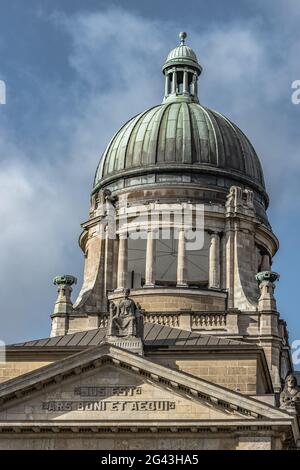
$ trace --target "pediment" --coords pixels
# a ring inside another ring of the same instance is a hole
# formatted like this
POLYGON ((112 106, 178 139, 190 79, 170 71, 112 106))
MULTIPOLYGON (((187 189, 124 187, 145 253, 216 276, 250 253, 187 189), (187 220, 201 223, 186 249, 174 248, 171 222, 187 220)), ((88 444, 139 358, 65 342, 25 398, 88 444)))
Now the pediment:
POLYGON ((134 372, 120 370, 119 366, 112 364, 104 364, 95 370, 82 373, 77 376, 53 385, 42 391, 35 391, 29 398, 24 398, 0 411, 0 421, 6 420, 21 421, 27 420, 40 421, 64 420, 81 421, 114 421, 119 420, 128 422, 130 420, 166 420, 172 416, 179 420, 191 420, 195 419, 206 420, 215 419, 219 420, 230 419, 231 414, 204 403, 194 397, 185 397, 181 394, 162 385, 156 385, 134 372))
POLYGON ((4 422, 66 422, 95 421, 108 423, 119 422, 165 422, 170 419, 180 422, 245 420, 250 424, 252 420, 276 420, 289 418, 288 414, 271 406, 182 372, 169 369, 145 358, 108 344, 105 344, 80 353, 2 384, 0 388, 0 424, 4 422))

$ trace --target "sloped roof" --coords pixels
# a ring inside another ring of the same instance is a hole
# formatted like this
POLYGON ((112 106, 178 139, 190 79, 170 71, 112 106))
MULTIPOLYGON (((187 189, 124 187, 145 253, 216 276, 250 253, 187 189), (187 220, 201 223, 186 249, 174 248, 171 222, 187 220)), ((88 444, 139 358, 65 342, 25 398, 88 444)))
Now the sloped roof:
MULTIPOLYGON (((214 335, 202 334, 147 322, 145 322, 144 329, 144 343, 145 347, 179 346, 220 347, 249 347, 253 348, 253 345, 240 341, 219 337, 214 335)), ((99 345, 104 339, 106 332, 106 328, 100 328, 56 337, 40 339, 10 345, 10 347, 87 347, 99 345)))

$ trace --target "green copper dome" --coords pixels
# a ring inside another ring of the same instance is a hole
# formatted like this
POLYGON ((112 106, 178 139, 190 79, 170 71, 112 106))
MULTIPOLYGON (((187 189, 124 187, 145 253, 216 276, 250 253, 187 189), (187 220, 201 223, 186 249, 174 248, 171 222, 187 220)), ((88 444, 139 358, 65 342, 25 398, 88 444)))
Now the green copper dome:
POLYGON ((227 188, 235 184, 241 184, 254 189, 258 198, 268 203, 261 164, 253 147, 241 130, 226 117, 199 104, 198 93, 198 79, 202 69, 193 50, 185 46, 186 33, 180 33, 180 45, 171 51, 163 67, 165 79, 165 92, 162 104, 151 108, 131 119, 116 133, 102 156, 96 172, 94 183, 94 191, 100 187, 109 185, 113 190, 128 186, 163 183, 164 182, 199 184, 203 187, 221 186, 227 188))
POLYGON ((170 102, 151 108, 128 121, 115 135, 101 158, 95 177, 94 186, 98 185, 100 181, 132 174, 144 174, 148 172, 167 171, 185 173, 195 172, 212 173, 225 176, 232 176, 246 183, 253 184, 259 189, 264 190, 264 179, 262 170, 259 160, 253 147, 242 131, 225 117, 218 113, 193 102, 170 102))

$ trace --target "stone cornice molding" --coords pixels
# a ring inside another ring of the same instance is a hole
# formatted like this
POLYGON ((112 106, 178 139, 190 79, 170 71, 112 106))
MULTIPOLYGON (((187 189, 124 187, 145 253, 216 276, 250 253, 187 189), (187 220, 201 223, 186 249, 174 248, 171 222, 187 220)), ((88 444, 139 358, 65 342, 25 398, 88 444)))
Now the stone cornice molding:
POLYGON ((110 433, 115 434, 127 434, 136 433, 146 435, 154 433, 164 434, 173 433, 188 434, 190 433, 201 434, 201 438, 205 435, 212 437, 216 435, 225 435, 229 433, 238 436, 245 434, 248 438, 249 434, 257 436, 275 435, 280 432, 286 435, 291 435, 291 427, 297 437, 297 431, 294 418, 290 416, 282 420, 249 420, 247 421, 239 419, 234 420, 186 421, 178 421, 168 420, 168 423, 148 420, 146 422, 134 421, 125 424, 123 421, 101 422, 77 421, 73 420, 68 422, 50 421, 20 422, 0 422, 0 431, 1 435, 8 435, 12 437, 16 436, 25 432, 27 437, 33 432, 35 438, 40 432, 45 437, 54 433, 62 433, 64 437, 68 434, 74 433, 87 435, 89 433, 106 435, 110 433))

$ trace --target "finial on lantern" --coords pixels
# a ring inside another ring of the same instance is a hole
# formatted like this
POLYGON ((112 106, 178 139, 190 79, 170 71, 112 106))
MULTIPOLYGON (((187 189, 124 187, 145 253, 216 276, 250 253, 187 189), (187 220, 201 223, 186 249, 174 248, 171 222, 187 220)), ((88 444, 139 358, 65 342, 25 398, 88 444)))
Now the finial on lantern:
POLYGON ((179 35, 180 40, 180 44, 183 45, 185 44, 185 40, 187 36, 187 33, 185 32, 180 32, 179 35))

